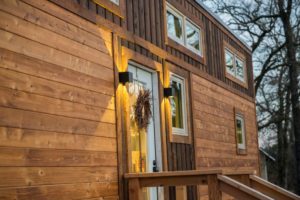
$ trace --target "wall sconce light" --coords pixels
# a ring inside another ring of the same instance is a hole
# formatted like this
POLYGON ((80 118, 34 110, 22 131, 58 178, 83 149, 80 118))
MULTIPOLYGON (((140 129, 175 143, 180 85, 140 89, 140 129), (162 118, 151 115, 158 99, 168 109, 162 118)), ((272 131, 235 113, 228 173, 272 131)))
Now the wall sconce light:
POLYGON ((174 88, 168 87, 169 88, 164 88, 164 97, 169 97, 174 96, 175 93, 174 88))
POLYGON ((123 84, 124 85, 128 82, 133 82, 133 74, 130 72, 119 72, 119 82, 123 84))

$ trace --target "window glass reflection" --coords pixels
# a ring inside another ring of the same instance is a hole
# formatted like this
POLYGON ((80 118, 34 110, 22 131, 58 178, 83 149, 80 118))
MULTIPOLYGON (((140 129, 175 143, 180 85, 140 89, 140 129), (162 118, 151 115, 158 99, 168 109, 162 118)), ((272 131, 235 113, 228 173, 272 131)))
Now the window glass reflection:
POLYGON ((175 37, 176 38, 179 40, 181 40, 183 39, 182 26, 182 18, 180 18, 172 14, 171 12, 167 11, 167 27, 168 35, 173 38, 175 37))
POLYGON ((171 86, 175 92, 174 96, 170 98, 171 102, 172 121, 172 126, 176 128, 184 128, 183 123, 183 112, 182 93, 182 84, 174 80, 171 82, 171 86))
POLYGON ((196 50, 200 51, 200 41, 199 30, 193 26, 189 23, 186 23, 186 37, 187 41, 186 41, 188 45, 196 50))

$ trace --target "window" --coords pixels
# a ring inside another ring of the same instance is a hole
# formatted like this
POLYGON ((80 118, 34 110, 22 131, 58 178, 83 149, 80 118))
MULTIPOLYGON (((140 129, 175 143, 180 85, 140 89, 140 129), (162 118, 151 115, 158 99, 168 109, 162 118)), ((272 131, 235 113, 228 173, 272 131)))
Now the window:
POLYGON ((167 33, 168 37, 177 42, 183 45, 190 50, 199 55, 202 56, 201 35, 201 31, 199 27, 192 23, 192 21, 190 20, 168 4, 167 5, 166 17, 167 23, 166 21, 167 27, 167 33))
POLYGON ((119 0, 109 0, 112 2, 116 4, 117 5, 119 5, 119 0))
POLYGON ((174 96, 170 98, 171 109, 172 127, 172 132, 173 134, 182 135, 188 135, 187 130, 187 126, 186 101, 185 96, 186 98, 185 91, 185 80, 182 78, 172 73, 171 78, 170 85, 173 89, 175 94, 174 95, 174 96))
POLYGON ((198 28, 188 21, 186 21, 186 43, 189 49, 190 49, 196 53, 202 55, 200 48, 200 40, 201 42, 200 35, 200 30, 198 28))
POLYGON ((237 150, 238 154, 245 154, 246 152, 246 135, 245 124, 244 115, 239 111, 235 110, 235 128, 236 136, 237 150))
POLYGON ((244 60, 243 62, 240 58, 236 57, 235 62, 236 60, 236 77, 242 81, 246 80, 245 79, 244 74, 244 60))
POLYGON ((225 48, 225 59, 226 73, 229 75, 228 78, 232 78, 233 76, 233 80, 236 81, 236 80, 244 84, 246 83, 245 68, 245 64, 244 60, 237 55, 237 53, 232 53, 237 51, 229 50, 229 48, 225 48))
POLYGON ((225 51, 225 57, 226 67, 226 71, 232 75, 235 76, 234 63, 234 57, 232 53, 230 51, 226 50, 225 51))
POLYGON ((167 28, 168 36, 176 41, 180 43, 183 43, 183 18, 175 12, 172 12, 172 11, 168 9, 167 12, 167 28))

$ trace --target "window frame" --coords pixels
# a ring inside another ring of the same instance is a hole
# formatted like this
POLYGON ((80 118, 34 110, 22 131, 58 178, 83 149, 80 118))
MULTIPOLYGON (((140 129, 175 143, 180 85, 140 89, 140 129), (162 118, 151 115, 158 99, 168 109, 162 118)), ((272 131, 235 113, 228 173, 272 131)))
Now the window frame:
POLYGON ((205 48, 204 41, 205 36, 203 31, 204 29, 199 19, 196 18, 197 23, 197 24, 191 19, 194 19, 195 17, 185 14, 177 9, 177 8, 169 3, 164 1, 164 6, 165 12, 164 16, 165 20, 164 19, 165 25, 165 41, 166 45, 170 46, 186 53, 186 54, 194 59, 200 61, 204 65, 206 61, 204 57, 205 48), (183 41, 181 42, 178 41, 171 36, 169 36, 167 28, 167 11, 174 13, 182 17, 183 21, 183 41), (199 51, 191 46, 187 44, 186 27, 186 23, 188 23, 198 30, 199 36, 199 45, 200 49, 199 51))
POLYGON ((235 69, 235 57, 233 52, 227 48, 225 48, 225 54, 224 52, 225 60, 225 67, 226 73, 231 74, 229 75, 235 76, 236 72, 235 74, 236 70, 235 71, 234 69, 234 74, 232 74, 232 73, 227 71, 227 66, 226 57, 226 53, 228 53, 232 55, 232 60, 233 68, 235 69))
MULTIPOLYGON (((172 134, 177 135, 184 136, 188 136, 187 121, 187 109, 186 92, 186 82, 185 78, 178 75, 174 73, 170 72, 170 83, 173 81, 178 81, 182 86, 182 95, 181 93, 182 99, 182 118, 183 128, 179 128, 173 127, 173 124, 170 125, 172 125, 172 134)), ((171 122, 172 123, 172 119, 171 122)))
POLYGON ((232 81, 248 89, 248 82, 247 71, 246 60, 245 56, 229 44, 228 43, 224 41, 223 44, 223 48, 224 66, 225 76, 232 81), (226 51, 230 52, 233 56, 233 60, 234 76, 232 73, 228 72, 226 62, 226 51), (238 78, 237 74, 236 59, 239 59, 243 64, 243 73, 244 77, 243 81, 239 76, 238 78))
POLYGON ((245 61, 246 60, 242 59, 237 55, 234 60, 235 60, 235 64, 236 72, 235 70, 236 74, 236 78, 244 82, 245 82, 246 77, 245 68, 245 61), (237 60, 241 61, 241 62, 243 65, 243 74, 244 78, 242 80, 237 74, 237 67, 236 63, 237 65, 237 60))
POLYGON ((167 6, 166 11, 166 25, 167 37, 168 37, 182 45, 184 45, 185 35, 185 29, 184 31, 185 24, 184 26, 185 20, 183 15, 182 15, 177 11, 167 6), (173 15, 177 17, 182 19, 182 39, 177 38, 176 36, 170 35, 169 35, 167 23, 167 12, 169 12, 173 15))
POLYGON ((190 95, 190 87, 189 87, 191 83, 190 80, 190 72, 174 64, 167 61, 165 66, 166 66, 164 79, 165 85, 166 83, 165 87, 169 87, 171 78, 171 74, 174 74, 180 77, 185 80, 185 97, 184 95, 185 102, 186 116, 185 114, 186 126, 186 135, 182 135, 176 134, 176 129, 174 135, 173 133, 172 118, 171 113, 170 100, 166 99, 165 105, 166 121, 167 132, 169 137, 168 138, 169 142, 174 143, 192 144, 192 123, 191 112, 190 95))
POLYGON ((119 6, 120 4, 120 0, 110 0, 111 2, 119 6), (117 2, 116 3, 116 1, 117 1, 117 2))
POLYGON ((185 24, 184 29, 185 27, 185 35, 184 33, 185 39, 185 46, 192 51, 198 55, 201 55, 199 56, 203 57, 203 49, 201 39, 202 41, 201 32, 201 28, 194 24, 190 19, 186 18, 185 24), (186 25, 186 24, 188 24, 192 26, 192 27, 196 29, 199 35, 199 50, 196 49, 192 46, 187 43, 186 25))
POLYGON ((246 155, 247 153, 247 137, 246 124, 245 113, 240 110, 236 108, 234 108, 234 126, 236 142, 237 154, 240 155, 246 155), (242 136, 243 142, 241 145, 238 141, 237 126, 237 119, 241 120, 242 122, 242 136))

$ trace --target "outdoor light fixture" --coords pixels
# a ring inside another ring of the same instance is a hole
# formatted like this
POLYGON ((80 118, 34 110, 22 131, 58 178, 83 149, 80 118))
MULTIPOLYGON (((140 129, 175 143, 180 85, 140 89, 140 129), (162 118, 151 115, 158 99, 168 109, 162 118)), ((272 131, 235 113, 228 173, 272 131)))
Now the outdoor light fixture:
POLYGON ((123 84, 124 85, 128 82, 133 82, 133 74, 130 72, 119 72, 119 82, 123 84))
POLYGON ((164 97, 169 97, 174 96, 175 93, 174 88, 168 87, 166 88, 164 88, 164 97))

